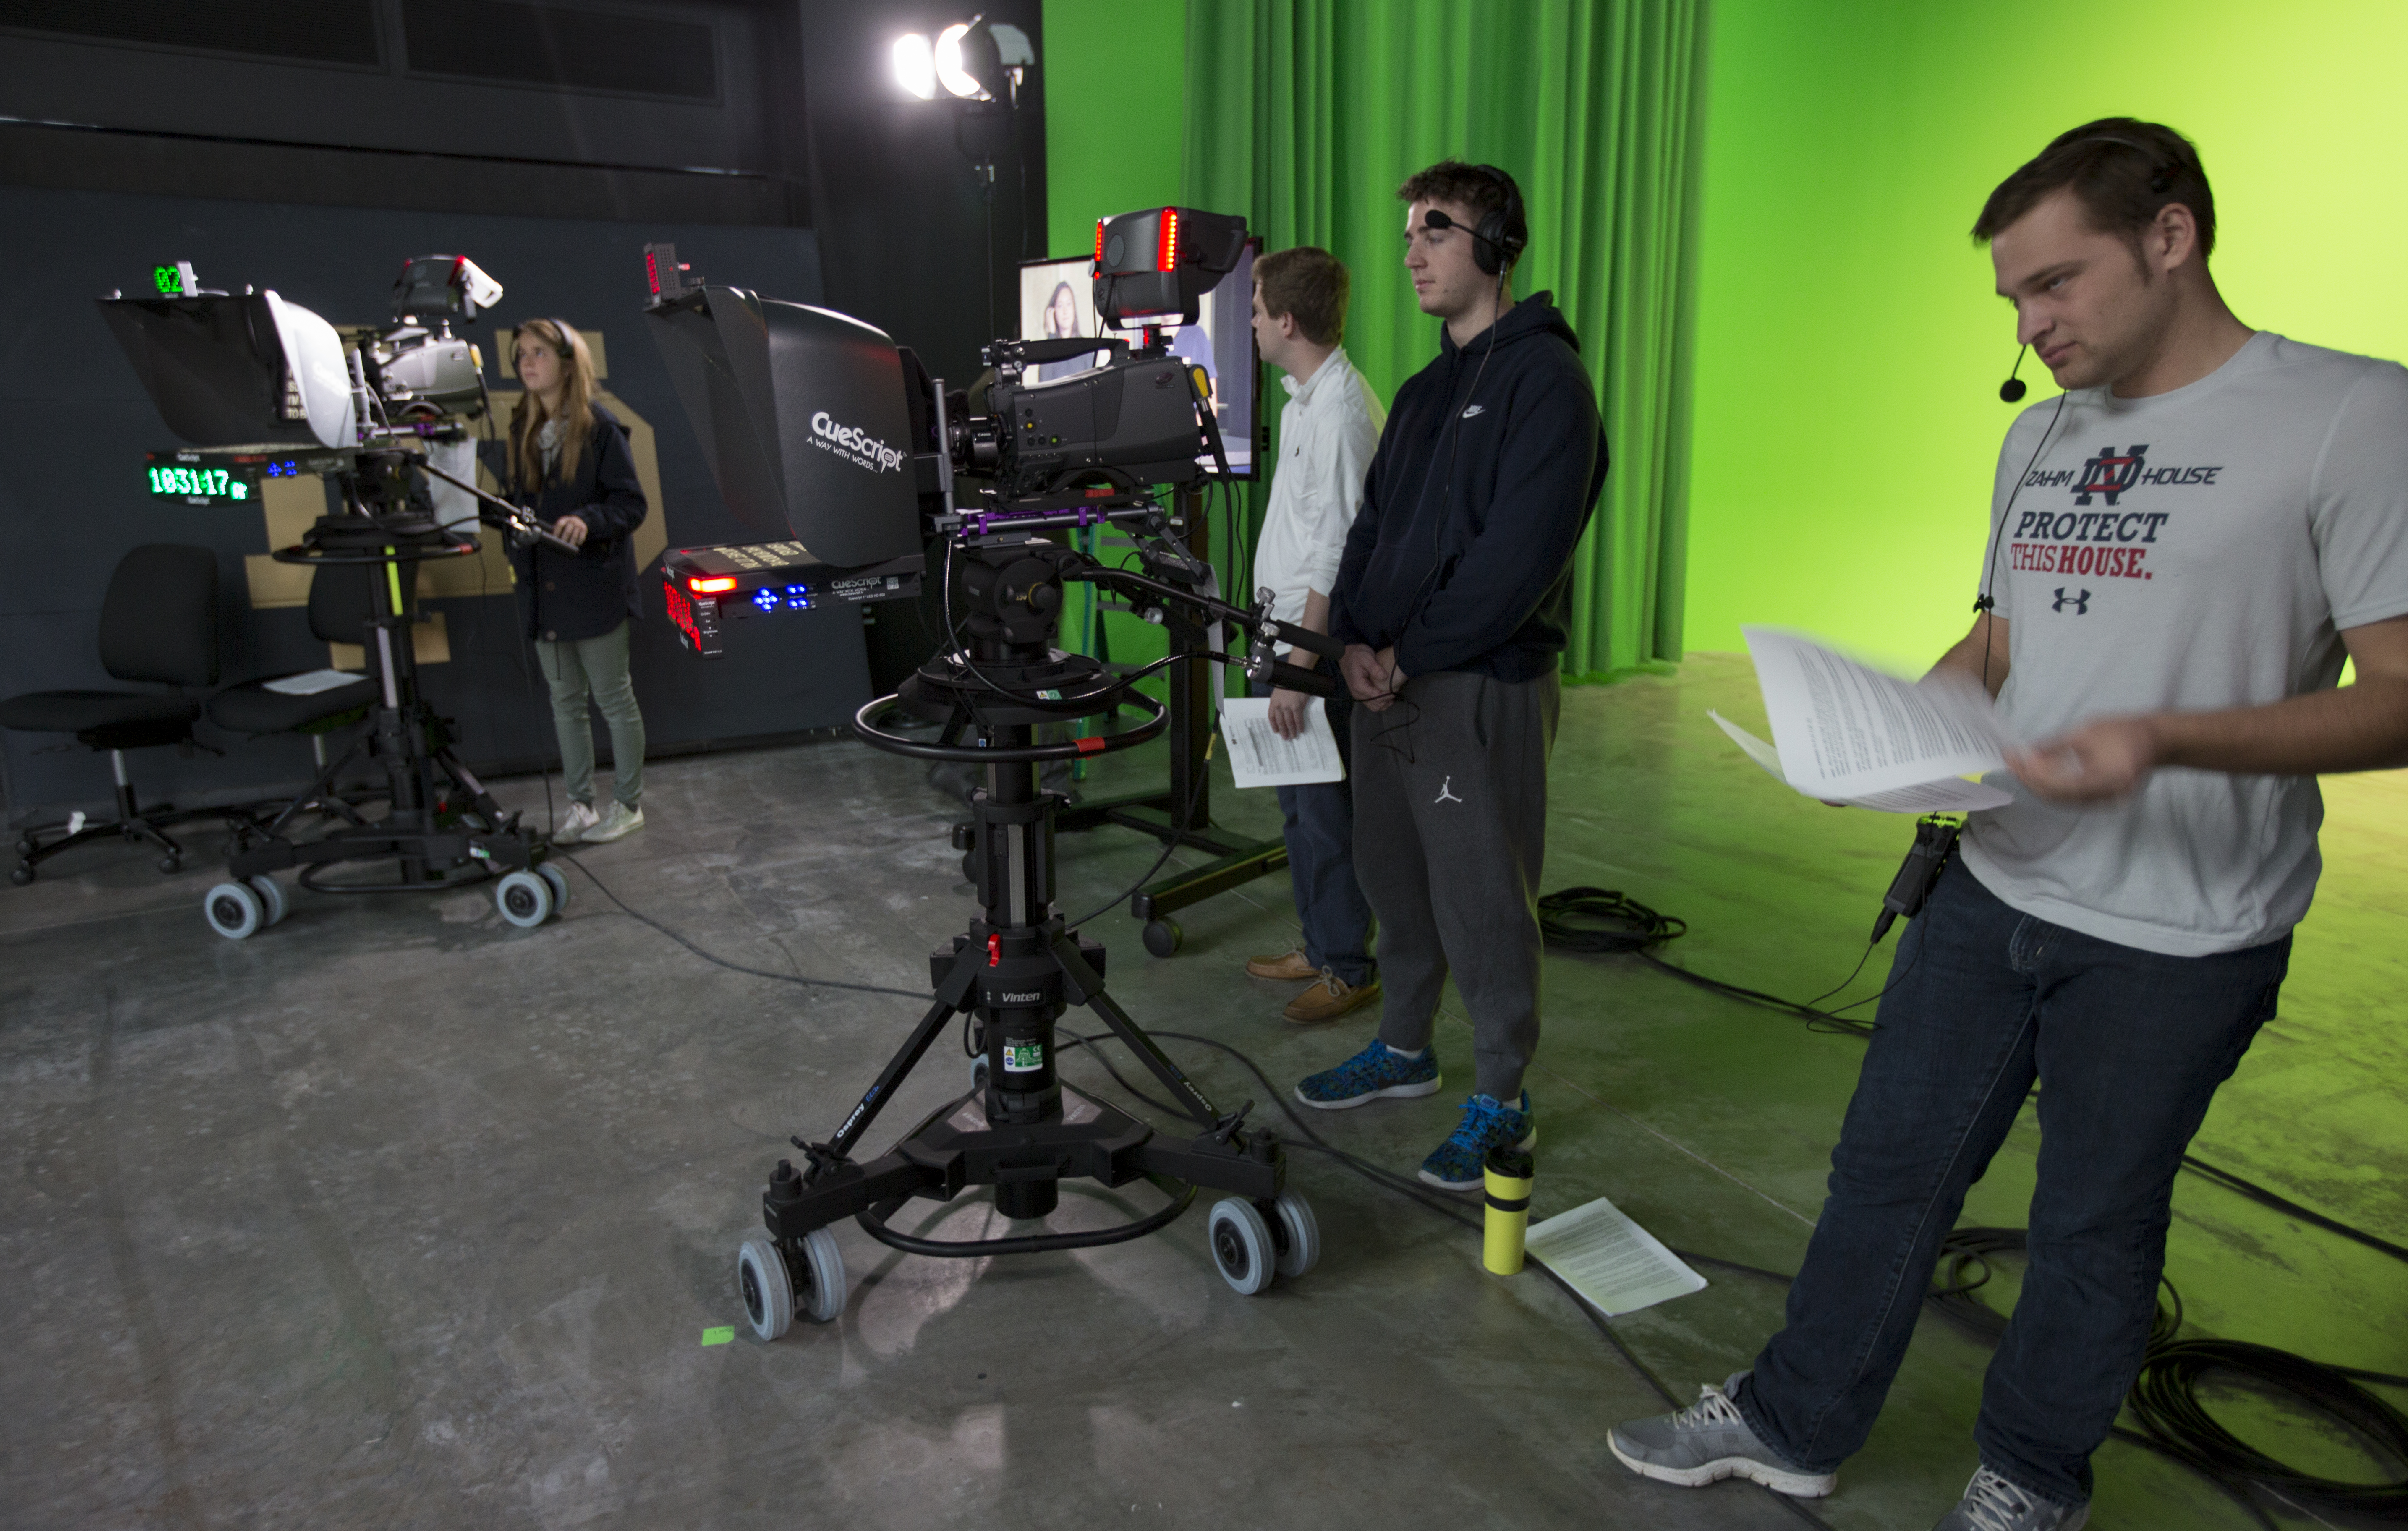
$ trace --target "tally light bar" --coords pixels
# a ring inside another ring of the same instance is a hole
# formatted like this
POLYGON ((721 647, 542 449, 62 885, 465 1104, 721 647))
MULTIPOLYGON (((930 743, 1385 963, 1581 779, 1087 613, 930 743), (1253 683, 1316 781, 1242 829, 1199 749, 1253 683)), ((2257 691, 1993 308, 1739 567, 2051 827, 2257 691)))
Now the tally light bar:
POLYGON ((1156 269, 1165 272, 1175 271, 1178 267, 1179 246, 1178 237, 1178 213, 1176 208, 1165 208, 1161 214, 1156 269))
POLYGON ((731 591, 737 588, 738 581, 735 577, 718 577, 714 578, 693 578, 688 580, 689 588, 696 594, 712 594, 731 591))

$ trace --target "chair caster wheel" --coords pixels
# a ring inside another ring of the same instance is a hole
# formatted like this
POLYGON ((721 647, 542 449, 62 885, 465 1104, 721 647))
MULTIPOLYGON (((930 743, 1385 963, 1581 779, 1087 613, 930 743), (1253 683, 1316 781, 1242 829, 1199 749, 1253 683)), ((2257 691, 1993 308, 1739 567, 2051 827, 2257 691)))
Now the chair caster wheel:
POLYGON ((551 889, 552 895, 552 908, 555 913, 564 909, 569 897, 568 883, 565 874, 559 867, 546 861, 534 868, 551 889))
POLYGON ((1142 938, 1146 950, 1155 957, 1168 958, 1176 953, 1183 943, 1183 933, 1178 923, 1167 917, 1151 920, 1143 928, 1142 938))
POLYGON ((28 884, 35 880, 36 874, 35 868, 30 863, 21 862, 9 874, 12 884, 20 886, 28 884))
POLYGON ((1241 1295, 1257 1295, 1268 1289, 1278 1266, 1271 1231, 1263 1216, 1251 1201, 1232 1196, 1215 1203, 1209 1217, 1209 1237, 1215 1266, 1230 1287, 1241 1295))
POLYGON ((161 857, 156 864, 158 871, 164 875, 172 875, 180 871, 180 856, 171 854, 161 857))
POLYGON ((31 835, 20 838, 15 844, 14 850, 22 857, 31 856, 38 848, 37 842, 31 835))

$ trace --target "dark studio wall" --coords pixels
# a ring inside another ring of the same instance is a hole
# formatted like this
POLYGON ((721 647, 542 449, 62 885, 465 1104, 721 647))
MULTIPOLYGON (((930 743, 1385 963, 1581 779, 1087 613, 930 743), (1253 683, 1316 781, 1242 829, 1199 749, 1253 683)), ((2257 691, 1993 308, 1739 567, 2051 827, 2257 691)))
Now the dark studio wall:
MULTIPOLYGON (((640 245, 666 238, 706 277, 867 317, 956 377, 987 330, 982 292, 1018 257, 1021 187, 1008 155, 999 176, 995 272, 986 268, 986 208, 944 107, 895 101, 885 66, 893 35, 954 19, 931 7, 805 3, 534 6, 482 0, 265 0, 210 7, 0 1, 0 693, 110 684, 94 649, 100 596, 118 557, 141 541, 196 541, 220 552, 225 680, 326 664, 297 607, 253 608, 253 562, 269 541, 260 510, 155 503, 143 490, 142 451, 174 445, 90 300, 106 289, 137 287, 154 261, 191 258, 209 286, 267 285, 341 325, 380 321, 400 259, 437 250, 471 254, 507 287, 495 322, 555 313, 606 337, 609 392, 650 425, 668 546, 752 540, 722 506, 641 318, 640 245)), ((873 691, 861 609, 825 610, 745 624, 726 659, 704 664, 679 651, 648 576, 635 672, 656 753, 838 726, 873 691)), ((452 657, 423 671, 430 698, 459 723, 471 764, 522 769, 554 753, 508 591, 454 592, 425 604, 442 617, 452 657)), ((231 738, 202 725, 224 758, 146 750, 132 764, 146 799, 225 800, 307 776, 306 742, 231 738)), ((0 734, 0 807, 12 823, 107 800, 107 763, 48 736, 0 734)), ((874 633, 889 672, 926 638, 910 612, 874 633)), ((1041 107, 1030 102, 1029 217, 1042 219, 1041 107)), ((509 390, 491 322, 477 326, 492 384, 509 390)))

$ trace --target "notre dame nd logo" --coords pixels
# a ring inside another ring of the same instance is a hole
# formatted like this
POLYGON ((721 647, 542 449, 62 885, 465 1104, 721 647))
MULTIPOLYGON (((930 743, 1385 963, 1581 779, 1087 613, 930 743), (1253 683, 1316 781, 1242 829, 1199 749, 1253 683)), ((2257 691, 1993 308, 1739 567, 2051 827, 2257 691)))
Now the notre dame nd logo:
POLYGON ((2145 465, 2146 444, 2135 444, 2128 453, 2118 455, 2113 447, 2102 448, 2100 454, 2086 461, 2082 477, 2073 487, 2076 506, 2088 506, 2094 494, 2103 495, 2106 504, 2112 508, 2119 503, 2119 495, 2129 489, 2139 478, 2145 465))

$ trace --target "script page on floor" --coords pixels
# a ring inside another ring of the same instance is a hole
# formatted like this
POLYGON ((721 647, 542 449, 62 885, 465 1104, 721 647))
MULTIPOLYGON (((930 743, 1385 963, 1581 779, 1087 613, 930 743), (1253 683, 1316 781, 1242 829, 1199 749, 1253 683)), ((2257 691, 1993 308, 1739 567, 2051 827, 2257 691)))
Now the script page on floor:
POLYGON ((1715 720, 1758 764, 1805 795, 1890 811, 1925 812, 1996 808, 2014 800, 2009 794, 1962 777, 2003 768, 2004 751, 2015 742, 2000 724, 1987 694, 1971 680, 1943 676, 1914 681, 1882 673, 1800 636, 1774 629, 1744 628, 1774 738, 1770 747, 1723 718, 1715 720))
POLYGON ((1548 1265, 1591 1304, 1610 1317, 1630 1312, 1705 1288, 1706 1280, 1608 1200, 1602 1197, 1529 1226, 1526 1235, 1526 1252, 1548 1265))
POLYGON ((1228 751, 1235 786, 1245 788, 1328 782, 1343 780, 1345 772, 1321 697, 1310 697, 1305 704, 1305 730, 1295 739, 1281 738, 1269 721, 1270 698, 1230 698, 1222 703, 1222 733, 1228 751))

